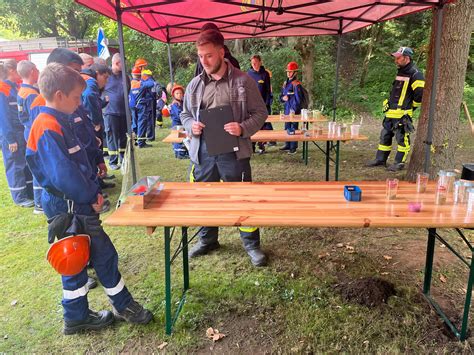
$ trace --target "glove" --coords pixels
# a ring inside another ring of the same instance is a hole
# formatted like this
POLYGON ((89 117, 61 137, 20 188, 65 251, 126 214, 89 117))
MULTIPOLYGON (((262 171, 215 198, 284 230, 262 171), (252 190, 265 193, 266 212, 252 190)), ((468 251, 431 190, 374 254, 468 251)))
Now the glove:
POLYGON ((410 117, 405 115, 401 118, 400 125, 403 125, 404 127, 405 132, 411 133, 415 131, 412 121, 410 117))
POLYGON ((72 221, 73 215, 67 213, 63 213, 48 219, 48 243, 53 244, 56 238, 59 240, 67 236, 66 230, 70 227, 72 221))
POLYGON ((387 112, 389 109, 388 99, 385 99, 383 102, 383 113, 387 112))

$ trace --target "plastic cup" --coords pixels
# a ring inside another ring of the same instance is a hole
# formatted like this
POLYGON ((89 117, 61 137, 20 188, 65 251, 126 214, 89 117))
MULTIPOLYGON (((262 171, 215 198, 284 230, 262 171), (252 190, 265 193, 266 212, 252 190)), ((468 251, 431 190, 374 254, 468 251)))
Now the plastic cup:
POLYGON ((467 191, 467 212, 469 213, 473 213, 474 211, 474 188, 469 188, 467 191))
POLYGON ((396 198, 398 187, 399 180, 395 178, 387 178, 386 181, 386 196, 388 200, 392 200, 396 199, 396 198))
POLYGON ((336 126, 336 122, 332 121, 329 121, 328 124, 328 136, 333 136, 335 133, 336 126))
POLYGON ((295 111, 294 110, 290 110, 290 119, 294 119, 295 113, 295 111))
POLYGON ((351 137, 357 137, 359 136, 360 126, 359 124, 352 124, 351 127, 351 137))
POLYGON ((428 182, 429 176, 429 174, 428 173, 420 172, 422 173, 417 173, 417 193, 424 193, 426 190, 428 182))
POLYGON ((282 119, 283 121, 285 117, 284 112, 285 111, 280 111, 279 113, 281 121, 282 119))

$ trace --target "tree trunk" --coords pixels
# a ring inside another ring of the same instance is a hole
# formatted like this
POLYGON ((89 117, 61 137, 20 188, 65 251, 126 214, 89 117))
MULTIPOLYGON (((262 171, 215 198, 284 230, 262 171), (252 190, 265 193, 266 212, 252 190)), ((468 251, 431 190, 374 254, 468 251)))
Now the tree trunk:
MULTIPOLYGON (((456 147, 458 142, 459 119, 465 79, 471 33, 473 29, 474 11, 474 2, 470 0, 459 0, 454 3, 445 6, 443 15, 439 64, 438 70, 437 93, 433 121, 433 132, 429 173, 431 178, 435 177, 437 171, 441 169, 454 168, 456 147)), ((435 34, 437 25, 437 17, 438 9, 433 11, 433 19, 430 42, 429 58, 427 66, 426 81, 422 103, 422 107, 412 154, 407 172, 407 180, 412 181, 416 180, 416 173, 423 171, 426 145, 422 142, 427 140, 428 117, 433 79, 435 34)))
POLYGON ((243 46, 244 48, 244 40, 242 39, 235 39, 232 53, 235 55, 240 55, 244 53, 243 46))
POLYGON ((307 89, 310 99, 309 104, 311 108, 313 104, 313 97, 312 92, 314 71, 313 73, 314 56, 314 52, 315 46, 313 37, 298 37, 295 46, 295 48, 299 53, 302 59, 302 63, 299 62, 302 75, 298 78, 302 81, 302 85, 307 89))
POLYGON ((372 26, 370 33, 370 37, 365 57, 362 66, 360 81, 359 83, 359 87, 362 88, 365 86, 365 82, 368 71, 370 60, 372 57, 373 50, 376 44, 380 39, 383 27, 383 23, 379 23, 372 26))

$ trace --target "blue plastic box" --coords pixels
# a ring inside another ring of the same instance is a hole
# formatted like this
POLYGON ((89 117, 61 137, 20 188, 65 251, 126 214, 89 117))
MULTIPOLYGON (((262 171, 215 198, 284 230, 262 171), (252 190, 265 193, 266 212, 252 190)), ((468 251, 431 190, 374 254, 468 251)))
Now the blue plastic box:
POLYGON ((352 201, 357 202, 361 201, 362 193, 361 188, 355 185, 345 185, 344 188, 344 196, 347 201, 352 201))

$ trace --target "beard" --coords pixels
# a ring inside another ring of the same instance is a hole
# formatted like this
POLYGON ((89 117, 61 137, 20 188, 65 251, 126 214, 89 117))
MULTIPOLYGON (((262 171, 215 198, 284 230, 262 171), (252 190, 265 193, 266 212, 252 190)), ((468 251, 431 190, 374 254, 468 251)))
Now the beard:
POLYGON ((208 75, 211 75, 217 73, 221 68, 224 60, 220 59, 219 60, 213 67, 209 67, 209 68, 204 67, 204 69, 208 75))

